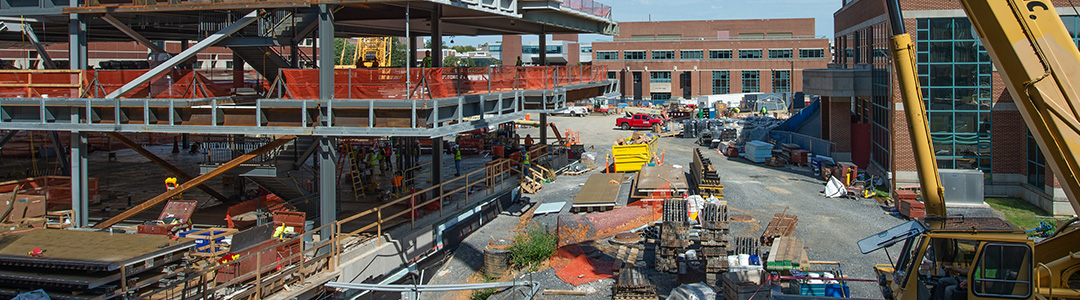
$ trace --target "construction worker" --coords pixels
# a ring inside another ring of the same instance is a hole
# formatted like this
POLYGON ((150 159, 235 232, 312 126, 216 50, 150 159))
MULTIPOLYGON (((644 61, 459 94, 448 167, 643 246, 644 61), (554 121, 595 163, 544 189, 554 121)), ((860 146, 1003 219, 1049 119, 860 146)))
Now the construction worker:
POLYGON ((523 62, 520 55, 519 57, 518 55, 516 62, 516 66, 520 67, 523 66, 523 62))
POLYGON ((762 117, 763 116, 767 116, 767 108, 763 106, 761 110, 762 117))
POLYGON ((531 138, 531 134, 527 134, 527 135, 524 141, 524 145, 527 150, 534 142, 535 141, 531 138))
MULTIPOLYGON (((170 191, 175 189, 178 187, 177 178, 175 177, 167 177, 165 180, 166 191, 170 191)), ((176 199, 182 199, 182 193, 175 196, 173 197, 176 199)))
POLYGON ((404 177, 400 174, 395 174, 395 175, 392 179, 392 183, 394 190, 394 191, 397 195, 395 197, 400 196, 403 191, 403 185, 404 177))
POLYGON ((461 176, 461 163, 462 157, 461 153, 460 148, 456 143, 453 148, 454 152, 454 159, 456 174, 455 172, 455 177, 457 177, 461 176))
POLYGON ((522 172, 526 178, 529 176, 530 170, 530 158, 528 152, 529 151, 523 151, 523 155, 524 159, 522 163, 523 168, 523 172, 522 172))
POLYGON ((425 52, 425 57, 423 58, 421 63, 423 68, 424 67, 432 67, 432 60, 433 60, 430 49, 425 52))

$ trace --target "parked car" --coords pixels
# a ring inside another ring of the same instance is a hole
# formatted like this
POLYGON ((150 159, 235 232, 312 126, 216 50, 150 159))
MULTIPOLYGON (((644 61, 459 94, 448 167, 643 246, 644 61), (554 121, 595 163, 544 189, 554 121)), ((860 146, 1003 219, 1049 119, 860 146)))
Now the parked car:
POLYGON ((567 109, 564 113, 567 115, 572 116, 582 117, 586 116, 590 114, 590 109, 586 106, 569 106, 571 107, 567 107, 567 109))

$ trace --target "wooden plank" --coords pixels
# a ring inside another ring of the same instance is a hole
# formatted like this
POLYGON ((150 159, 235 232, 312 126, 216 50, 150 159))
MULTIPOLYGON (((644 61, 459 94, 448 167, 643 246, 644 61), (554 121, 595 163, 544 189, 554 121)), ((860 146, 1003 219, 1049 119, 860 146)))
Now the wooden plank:
POLYGON ((615 205, 625 174, 619 173, 601 174, 592 174, 587 180, 573 200, 573 206, 578 207, 594 205, 615 205), (612 180, 617 183, 611 184, 612 180))
MULTIPOLYGON (((153 162, 164 168, 184 181, 184 182, 191 181, 193 177, 149 151, 139 145, 121 134, 117 132, 106 132, 109 136, 117 140, 129 148, 149 159, 153 162)), ((204 184, 199 184, 197 187, 202 190, 221 201, 228 202, 228 198, 204 184)))
POLYGON ((555 295, 578 296, 584 296, 589 294, 585 291, 563 290, 548 289, 545 289, 543 292, 544 295, 555 295))
POLYGON ((225 163, 211 171, 194 178, 182 184, 175 188, 148 200, 134 207, 96 225, 92 228, 99 229, 103 229, 118 223, 177 195, 193 187, 201 184, 242 164, 269 151, 281 147, 296 137, 289 135, 279 138, 248 153, 242 155, 230 161, 225 163))

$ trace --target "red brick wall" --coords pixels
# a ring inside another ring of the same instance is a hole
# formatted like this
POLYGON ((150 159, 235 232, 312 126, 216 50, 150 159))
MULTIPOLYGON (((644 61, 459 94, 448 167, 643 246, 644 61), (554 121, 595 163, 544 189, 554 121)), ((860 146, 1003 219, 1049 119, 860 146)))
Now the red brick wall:
POLYGON ((671 21, 627 22, 619 22, 620 32, 615 39, 627 39, 634 35, 656 35, 679 34, 684 38, 704 37, 709 38, 717 38, 720 31, 727 31, 730 37, 737 37, 741 33, 752 33, 756 34, 773 33, 790 33, 794 36, 814 36, 814 18, 793 18, 791 19, 759 19, 671 21))
POLYGON ((832 141, 836 146, 834 152, 852 152, 851 141, 851 123, 850 102, 846 102, 844 98, 835 98, 826 103, 828 111, 828 119, 824 121, 830 122, 827 140, 832 141))
POLYGON ((577 43, 567 43, 566 56, 568 65, 575 65, 579 63, 581 54, 580 49, 580 45, 577 43))
POLYGON ((552 34, 552 40, 557 41, 563 41, 578 42, 579 40, 578 34, 552 34))
POLYGON ((521 56, 522 46, 522 38, 518 35, 502 35, 502 62, 504 66, 515 66, 517 59, 521 56))

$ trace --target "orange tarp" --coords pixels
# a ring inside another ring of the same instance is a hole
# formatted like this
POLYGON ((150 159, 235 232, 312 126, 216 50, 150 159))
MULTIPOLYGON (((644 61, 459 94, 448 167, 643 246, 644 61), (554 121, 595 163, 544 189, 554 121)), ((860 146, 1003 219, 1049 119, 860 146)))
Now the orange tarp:
POLYGON ((576 243, 559 248, 549 261, 549 263, 556 272, 557 276, 564 281, 572 285, 576 286, 607 278, 616 278, 613 274, 614 267, 614 262, 609 262, 601 261, 586 256, 581 248, 576 243))

